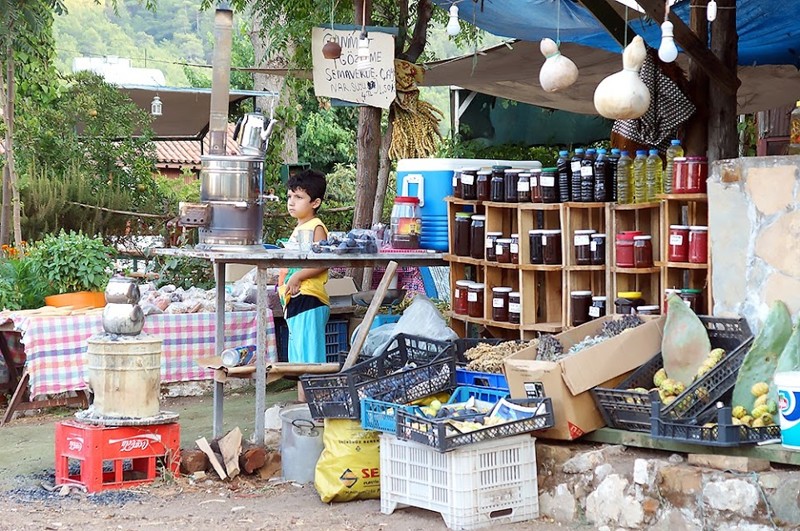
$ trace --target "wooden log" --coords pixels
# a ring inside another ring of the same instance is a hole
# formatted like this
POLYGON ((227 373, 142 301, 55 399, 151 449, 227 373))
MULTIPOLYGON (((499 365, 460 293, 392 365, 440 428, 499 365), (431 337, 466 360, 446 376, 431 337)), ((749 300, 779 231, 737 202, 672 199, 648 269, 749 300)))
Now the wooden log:
MULTIPOLYGON (((684 149, 687 156, 706 156, 708 148, 708 112, 709 80, 700 61, 691 58, 689 69, 689 97, 696 107, 696 111, 685 124, 684 149)), ((706 7, 709 0, 693 0, 691 6, 691 17, 690 26, 693 33, 698 37, 701 42, 708 42, 708 22, 706 18, 706 7)))
POLYGON ((239 428, 235 427, 219 440, 219 446, 223 459, 227 475, 232 479, 239 475, 240 471, 239 464, 239 458, 242 448, 242 434, 239 428))
POLYGON ((267 452, 265 465, 258 470, 259 475, 261 479, 268 479, 276 475, 280 472, 282 467, 281 462, 281 454, 278 452, 267 452))
POLYGON ((220 479, 224 480, 228 478, 218 454, 213 451, 209 443, 205 437, 202 437, 196 441, 197 447, 207 455, 212 466, 220 478, 220 479))
POLYGON ((181 452, 180 472, 184 475, 191 475, 199 471, 206 471, 210 463, 207 455, 201 449, 182 449, 181 452))
POLYGON ((612 6, 605 0, 583 0, 582 3, 603 26, 616 41, 624 48, 637 34, 626 22, 612 6))
POLYGON ((247 474, 252 474, 261 468, 266 464, 267 456, 267 452, 263 447, 252 445, 246 445, 239 458, 239 466, 242 471, 247 474))

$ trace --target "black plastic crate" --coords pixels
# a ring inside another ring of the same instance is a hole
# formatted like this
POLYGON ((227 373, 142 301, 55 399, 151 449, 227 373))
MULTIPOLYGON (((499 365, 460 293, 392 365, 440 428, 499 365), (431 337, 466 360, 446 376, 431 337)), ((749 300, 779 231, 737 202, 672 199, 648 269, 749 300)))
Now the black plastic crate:
POLYGON ((451 343, 402 334, 398 334, 387 346, 382 353, 359 362, 343 372, 330 375, 303 375, 300 379, 313 418, 339 418, 360 419, 360 399, 370 398, 403 404, 444 391, 450 391, 456 387, 455 360, 451 343), (409 369, 406 364, 413 364, 409 369))
POLYGON ((727 407, 714 408, 717 422, 715 426, 705 426, 701 424, 692 425, 679 422, 674 422, 661 418, 661 403, 655 400, 652 405, 650 434, 653 439, 662 439, 706 446, 733 447, 748 444, 754 444, 769 440, 780 439, 781 434, 779 425, 773 425, 753 428, 745 425, 736 425, 732 423, 731 408, 727 407))
MULTIPOLYGON (((404 410, 398 410, 396 415, 397 421, 397 430, 396 435, 398 439, 412 441, 431 447, 440 452, 446 452, 467 445, 485 441, 551 428, 555 425, 551 398, 531 398, 529 399, 506 399, 508 402, 528 407, 536 407, 544 403, 545 412, 532 417, 485 428, 467 433, 457 433, 445 419, 429 419, 415 415, 411 412, 404 410)), ((480 415, 463 419, 472 420, 480 415)))
MULTIPOLYGON (((711 370, 693 383, 686 382, 687 388, 676 400, 661 409, 662 418, 697 424, 710 416, 708 410, 734 386, 739 369, 753 340, 749 327, 744 318, 721 318, 706 316, 699 316, 707 330, 712 348, 723 348, 726 352, 725 357, 711 370)), ((597 387, 591 391, 597 405, 607 425, 613 428, 644 432, 650 432, 652 399, 651 394, 633 392, 626 389, 641 387, 649 390, 653 385, 653 378, 656 372, 664 366, 660 352, 613 389, 597 387)))

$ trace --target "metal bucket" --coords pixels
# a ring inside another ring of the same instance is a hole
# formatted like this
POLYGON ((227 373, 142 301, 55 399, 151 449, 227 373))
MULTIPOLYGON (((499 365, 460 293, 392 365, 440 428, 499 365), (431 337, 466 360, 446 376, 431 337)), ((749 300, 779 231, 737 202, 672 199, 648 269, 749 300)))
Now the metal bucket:
POLYGON ((159 397, 160 387, 162 339, 139 336, 113 340, 96 336, 87 340, 88 372, 88 382, 94 394, 93 407, 94 414, 102 416, 142 418, 156 416, 160 411, 159 397))
POLYGON ((283 478, 288 481, 294 481, 300 483, 310 483, 314 481, 316 464, 323 449, 323 436, 324 426, 312 419, 307 403, 284 408, 280 413, 282 425, 281 434, 281 461, 283 478))

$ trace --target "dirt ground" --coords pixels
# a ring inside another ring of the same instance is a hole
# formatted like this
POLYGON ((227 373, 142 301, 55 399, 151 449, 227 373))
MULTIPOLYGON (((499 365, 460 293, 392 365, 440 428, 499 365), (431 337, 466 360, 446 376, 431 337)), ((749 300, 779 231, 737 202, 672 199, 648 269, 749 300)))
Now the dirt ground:
MULTIPOLYGON (((336 530, 424 530, 447 529, 439 513, 412 508, 399 509, 392 515, 381 514, 379 499, 331 505, 322 503, 313 486, 241 477, 225 483, 215 479, 194 480, 188 477, 162 478, 152 485, 126 490, 86 494, 75 488, 63 496, 57 489, 52 493, 41 485, 54 485, 53 452, 53 426, 57 422, 71 417, 75 411, 62 410, 14 420, 0 431, 0 530, 116 529, 121 530, 160 529, 177 530, 225 528, 248 530, 283 530, 293 528, 336 530)), ((162 409, 179 412, 181 416, 182 446, 189 447, 198 436, 210 437, 210 397, 162 400, 162 409)), ((240 425, 246 437, 252 435, 253 413, 253 393, 245 390, 226 397, 225 429, 240 425)), ((555 523, 539 520, 531 522, 491 527, 498 530, 553 530, 567 528, 555 523)), ((271 396, 271 402, 292 399, 290 392, 271 396)))

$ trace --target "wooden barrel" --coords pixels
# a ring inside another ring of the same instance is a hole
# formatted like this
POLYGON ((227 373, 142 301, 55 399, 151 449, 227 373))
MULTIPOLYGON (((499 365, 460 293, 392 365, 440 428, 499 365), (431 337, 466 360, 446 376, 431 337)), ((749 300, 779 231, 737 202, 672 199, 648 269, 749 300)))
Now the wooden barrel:
POLYGON ((94 413, 101 416, 142 418, 156 416, 160 411, 159 397, 160 387, 162 339, 145 335, 115 340, 93 337, 88 340, 88 380, 94 394, 93 407, 94 413))

